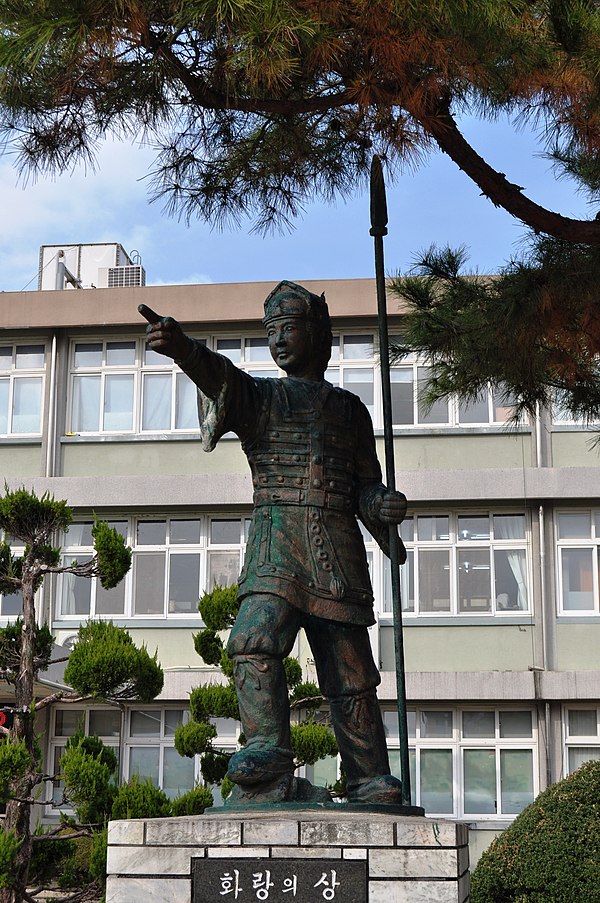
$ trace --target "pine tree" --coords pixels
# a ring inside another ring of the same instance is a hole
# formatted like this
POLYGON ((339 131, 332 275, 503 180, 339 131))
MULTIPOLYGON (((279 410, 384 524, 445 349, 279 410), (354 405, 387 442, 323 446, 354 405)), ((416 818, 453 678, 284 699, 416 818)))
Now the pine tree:
POLYGON ((82 625, 64 676, 73 691, 58 691, 38 699, 35 694, 35 682, 39 673, 50 664, 54 643, 48 627, 36 623, 35 593, 49 574, 66 573, 89 578, 97 576, 105 589, 113 587, 125 576, 131 564, 131 552, 118 532, 102 522, 97 522, 92 529, 95 553, 88 561, 60 564, 60 549, 53 545, 54 538, 71 524, 72 513, 65 501, 58 501, 46 492, 40 497, 24 488, 11 491, 6 488, 0 499, 0 526, 5 538, 0 544, 0 592, 22 594, 23 616, 0 630, 0 674, 14 688, 15 702, 12 728, 0 728, 0 798, 6 801, 6 814, 0 834, 0 903, 19 903, 27 899, 26 889, 33 844, 30 822, 32 805, 39 801, 36 794, 44 778, 39 745, 35 730, 35 715, 56 702, 78 702, 85 699, 117 700, 133 698, 150 701, 162 690, 163 676, 155 655, 151 657, 145 647, 136 648, 127 632, 107 622, 82 625), (9 539, 24 545, 23 555, 13 555, 9 539))

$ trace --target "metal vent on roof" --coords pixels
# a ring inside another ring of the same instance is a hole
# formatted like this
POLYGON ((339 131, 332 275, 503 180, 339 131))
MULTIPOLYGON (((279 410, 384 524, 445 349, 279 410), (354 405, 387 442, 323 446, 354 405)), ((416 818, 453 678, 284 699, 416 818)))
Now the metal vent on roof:
POLYGON ((131 265, 129 266, 117 266, 108 268, 108 288, 116 288, 138 286, 145 286, 145 271, 143 266, 139 265, 131 265))

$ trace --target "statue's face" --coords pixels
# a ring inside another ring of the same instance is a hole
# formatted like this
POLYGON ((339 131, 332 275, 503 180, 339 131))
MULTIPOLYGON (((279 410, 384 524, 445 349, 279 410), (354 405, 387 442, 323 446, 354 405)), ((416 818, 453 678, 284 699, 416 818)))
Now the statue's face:
POLYGON ((270 353, 276 364, 290 376, 318 379, 323 379, 323 369, 314 353, 312 335, 310 328, 306 320, 300 317, 287 317, 273 321, 267 325, 267 335, 270 353))

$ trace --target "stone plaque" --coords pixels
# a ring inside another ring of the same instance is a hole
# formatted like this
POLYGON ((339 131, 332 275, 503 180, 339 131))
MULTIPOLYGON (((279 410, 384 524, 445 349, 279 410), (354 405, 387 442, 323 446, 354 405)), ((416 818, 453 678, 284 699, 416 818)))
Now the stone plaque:
POLYGON ((337 901, 341 903, 367 903, 367 865, 365 860, 344 860, 292 858, 204 858, 192 858, 192 903, 214 903, 236 901, 243 903, 254 903, 261 900, 270 903, 322 903, 326 901, 337 901))

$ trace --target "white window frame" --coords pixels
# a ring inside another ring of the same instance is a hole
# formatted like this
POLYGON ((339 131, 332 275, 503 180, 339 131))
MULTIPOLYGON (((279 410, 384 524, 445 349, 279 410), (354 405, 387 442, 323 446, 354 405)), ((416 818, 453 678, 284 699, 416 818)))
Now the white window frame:
POLYGON ((0 359, 0 382, 8 381, 7 420, 7 430, 0 433, 0 438, 20 437, 29 438, 37 438, 42 435, 44 419, 46 366, 47 348, 45 340, 33 338, 29 341, 25 342, 0 343, 0 349, 11 349, 10 358, 10 366, 6 369, 1 369, 2 359, 0 359), (25 431, 13 429, 14 417, 15 388, 18 382, 25 379, 32 379, 39 380, 39 424, 38 429, 25 431), (33 347, 42 349, 43 361, 41 367, 17 367, 17 355, 19 349, 33 347))
MULTIPOLYGON (((401 582, 403 614, 407 619, 457 618, 462 619, 475 617, 485 619, 531 615, 533 606, 531 551, 531 530, 528 512, 524 509, 454 509, 443 511, 418 511, 406 518, 400 529, 412 567, 412 591, 414 598, 414 608, 409 607, 410 592, 408 564, 401 567, 401 582), (490 608, 479 611, 475 609, 461 610, 459 596, 459 581, 460 555, 467 550, 489 552, 490 580, 490 608), (421 552, 448 551, 449 585, 449 607, 430 611, 420 609, 419 602, 418 558, 421 552), (508 602, 495 593, 495 552, 513 551, 524 552, 527 603, 525 608, 510 607, 508 602), (417 529, 419 517, 449 518, 448 539, 420 540, 414 531, 410 539, 410 527, 417 529), (496 538, 494 534, 494 516, 512 515, 524 517, 524 536, 513 539, 496 538), (463 540, 458 536, 459 518, 488 517, 489 539, 463 540)), ((377 612, 380 619, 389 619, 392 614, 391 589, 389 571, 389 563, 381 551, 376 551, 373 581, 377 612)))
POLYGON ((563 774, 567 775, 573 772, 570 761, 570 751, 577 749, 590 749, 595 750, 595 754, 590 759, 600 760, 600 706, 591 704, 570 703, 563 706, 562 721, 563 743, 563 774), (569 724, 569 711, 582 711, 594 713, 596 725, 595 733, 586 734, 571 734, 569 724))
POLYGON ((556 577, 558 615, 575 618, 596 617, 600 614, 600 509, 588 508, 559 509, 555 513, 556 577), (563 593, 563 551, 570 549, 580 551, 589 551, 591 556, 592 596, 593 608, 566 608, 563 593), (577 537, 561 538, 560 533, 560 515, 590 515, 590 532, 588 537, 577 537))
MULTIPOLYGON (((84 734, 89 735, 90 731, 90 716, 91 712, 105 711, 116 712, 120 719, 120 728, 118 736, 110 735, 99 735, 102 742, 113 750, 117 756, 117 776, 121 771, 120 754, 123 720, 120 710, 113 706, 88 706, 75 704, 69 705, 56 704, 51 711, 51 726, 49 734, 47 757, 48 769, 51 775, 54 775, 55 759, 58 766, 58 751, 64 751, 67 741, 73 734, 58 735, 56 731, 57 712, 81 713, 82 717, 81 721, 84 734)), ((47 807, 51 813, 55 814, 59 812, 72 811, 70 805, 56 801, 55 796, 62 783, 60 780, 47 779, 46 784, 46 800, 52 803, 47 807)))
MULTIPOLYGON (((206 514, 187 512, 170 518, 161 512, 143 516, 111 514, 105 517, 99 515, 99 519, 105 519, 109 524, 126 523, 126 543, 132 548, 133 558, 131 569, 117 589, 123 585, 124 604, 122 613, 99 613, 96 609, 99 578, 74 578, 66 574, 60 574, 56 582, 55 621, 75 625, 90 618, 138 621, 142 620, 159 621, 167 619, 174 622, 192 619, 201 625, 202 621, 196 605, 190 610, 175 610, 169 597, 170 571, 173 559, 182 555, 197 555, 199 560, 199 582, 197 600, 212 588, 208 586, 211 553, 225 553, 238 558, 237 577, 241 570, 245 552, 251 513, 235 511, 225 515, 221 512, 206 514), (136 611, 136 557, 146 554, 162 554, 164 561, 163 607, 161 612, 147 613, 136 611), (79 613, 63 611, 69 579, 84 580, 89 587, 89 610, 79 613), (199 542, 174 542, 170 537, 170 524, 178 521, 197 521, 199 526, 199 542), (165 523, 165 542, 154 544, 137 543, 138 525, 149 522, 165 523), (211 523, 220 521, 239 522, 239 534, 236 542, 212 542, 211 537, 211 523)), ((82 562, 94 555, 93 545, 68 544, 68 533, 62 543, 62 559, 75 559, 82 562)), ((78 517, 74 522, 74 526, 93 523, 90 517, 78 517)))
MULTIPOLYGON (((421 806, 420 768, 422 752, 428 750, 451 750, 453 787, 452 813, 426 810, 426 816, 465 819, 490 822, 515 818, 518 813, 502 812, 501 777, 501 752, 509 750, 530 752, 532 765, 532 800, 539 794, 538 741, 538 731, 535 707, 510 705, 500 707, 482 706, 451 707, 440 705, 408 709, 409 733, 409 750, 411 761, 412 788, 413 803, 421 806), (495 750, 496 797, 497 811, 493 813, 477 813, 465 809, 464 753, 469 750, 495 750), (462 733, 463 714, 471 712, 494 712, 494 736, 481 738, 464 737, 462 733), (531 737, 500 737, 500 714, 527 711, 531 716, 531 737), (452 733, 450 737, 425 737, 421 735, 421 713, 428 714, 434 712, 452 713, 452 733)), ((389 733, 388 738, 388 750, 398 753, 399 748, 398 733, 389 733)), ((394 720, 395 711, 387 706, 383 713, 389 712, 394 720)))

